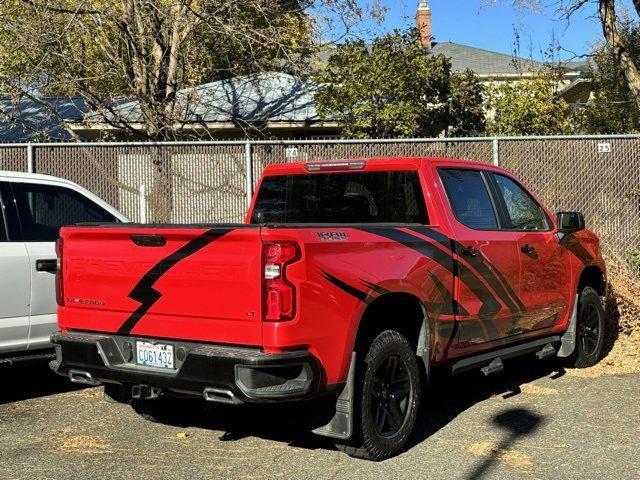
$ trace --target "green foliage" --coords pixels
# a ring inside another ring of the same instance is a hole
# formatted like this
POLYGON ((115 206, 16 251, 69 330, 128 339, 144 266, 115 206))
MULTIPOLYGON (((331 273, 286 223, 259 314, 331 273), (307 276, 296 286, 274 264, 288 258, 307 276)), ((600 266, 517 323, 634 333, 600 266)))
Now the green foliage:
POLYGON ((449 118, 448 122, 450 127, 449 136, 470 136, 484 133, 486 126, 486 116, 483 103, 485 89, 479 81, 477 77, 471 70, 468 69, 459 74, 455 73, 451 75, 450 83, 449 110, 448 109, 449 118))
POLYGON ((557 95, 560 77, 553 72, 541 72, 532 77, 511 83, 504 83, 492 86, 487 89, 487 109, 490 113, 487 130, 490 135, 500 136, 568 134, 574 130, 571 121, 571 107, 566 101, 557 95))
MULTIPOLYGON (((311 25, 305 11, 308 0, 275 0, 267 3, 253 0, 224 1, 220 0, 132 0, 115 2, 106 0, 59 0, 48 2, 34 2, 19 0, 0 1, 0 21, 5 27, 0 30, 0 90, 4 94, 27 89, 49 96, 77 95, 92 98, 136 97, 154 81, 162 84, 172 58, 178 62, 178 73, 168 82, 179 89, 235 76, 281 68, 295 55, 300 60, 311 39, 311 25), (128 8, 135 12, 136 18, 132 20, 128 8)), ((159 93, 145 92, 156 97, 159 93)))
MULTIPOLYGON (((593 134, 610 134, 635 133, 640 132, 640 110, 634 99, 628 83, 623 75, 618 61, 612 51, 605 45, 600 45, 594 50, 590 70, 590 75, 593 87, 593 96, 586 106, 580 111, 580 119, 581 130, 593 134)), ((627 22, 620 27, 620 33, 626 39, 630 55, 640 65, 640 29, 636 23, 627 22)))
POLYGON ((384 138, 426 136, 436 136, 448 130, 457 135, 470 135, 484 130, 484 115, 482 111, 482 88, 474 75, 468 71, 460 75, 452 74, 450 61, 442 55, 428 56, 415 29, 405 33, 397 31, 376 39, 369 45, 362 41, 349 42, 339 47, 336 53, 330 57, 328 67, 318 78, 323 85, 316 96, 319 114, 333 118, 343 124, 343 136, 349 138, 384 138))
POLYGON ((640 271, 640 248, 634 247, 630 247, 625 253, 623 257, 627 265, 631 267, 632 269, 640 271))

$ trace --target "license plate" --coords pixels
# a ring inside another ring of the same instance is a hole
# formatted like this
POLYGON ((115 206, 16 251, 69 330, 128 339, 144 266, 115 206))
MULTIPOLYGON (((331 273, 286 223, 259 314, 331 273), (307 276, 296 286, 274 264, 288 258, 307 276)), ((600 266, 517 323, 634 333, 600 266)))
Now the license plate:
POLYGON ((136 354, 137 364, 154 367, 168 369, 174 369, 174 349, 173 345, 157 343, 153 344, 148 342, 137 341, 136 346, 137 356, 136 354))

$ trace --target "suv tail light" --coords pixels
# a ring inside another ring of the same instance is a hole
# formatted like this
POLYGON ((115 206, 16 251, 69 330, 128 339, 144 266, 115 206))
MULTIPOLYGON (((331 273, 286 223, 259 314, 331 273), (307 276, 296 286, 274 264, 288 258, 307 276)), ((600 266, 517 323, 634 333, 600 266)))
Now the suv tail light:
POLYGON ((281 321, 290 320, 295 317, 296 301, 296 293, 295 286, 287 278, 287 266, 300 258, 300 249, 298 244, 293 242, 270 242, 263 245, 264 273, 265 315, 265 321, 281 321))
POLYGON ((63 264, 63 239, 59 238, 56 242, 55 247, 57 258, 57 268, 56 272, 55 281, 56 301, 59 306, 64 306, 63 264))

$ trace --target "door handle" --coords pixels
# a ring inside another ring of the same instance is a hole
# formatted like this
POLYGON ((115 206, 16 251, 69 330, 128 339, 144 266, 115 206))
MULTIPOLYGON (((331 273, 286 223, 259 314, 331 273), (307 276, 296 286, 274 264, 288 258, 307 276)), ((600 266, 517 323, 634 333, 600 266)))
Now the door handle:
POLYGON ((472 257, 476 257, 480 255, 480 250, 473 247, 467 247, 462 250, 462 254, 465 256, 472 257))
POLYGON ((528 245, 525 245, 520 248, 521 252, 528 255, 532 255, 536 253, 536 251, 534 247, 530 245, 526 244, 528 245))
POLYGON ((37 272, 38 271, 56 273, 57 271, 57 259, 40 259, 35 262, 37 272))

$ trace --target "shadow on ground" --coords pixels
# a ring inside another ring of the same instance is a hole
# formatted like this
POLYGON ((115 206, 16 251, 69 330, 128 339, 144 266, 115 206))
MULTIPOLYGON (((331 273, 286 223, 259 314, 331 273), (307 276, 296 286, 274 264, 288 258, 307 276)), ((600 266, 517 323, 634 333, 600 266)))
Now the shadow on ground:
POLYGON ((83 387, 70 382, 68 378, 62 377, 52 372, 48 367, 48 363, 43 361, 27 365, 12 367, 8 367, 0 369, 0 374, 2 377, 2 389, 0 389, 0 405, 24 400, 77 390, 83 387))
MULTIPOLYGON (((543 377, 558 378, 564 374, 564 370, 556 360, 536 361, 529 358, 506 361, 506 372, 486 379, 478 372, 451 377, 442 372, 435 372, 431 384, 423 396, 421 410, 414 433, 406 449, 410 449, 423 442, 466 410, 476 404, 496 395, 506 398, 519 394, 521 385, 543 377)), ((181 405, 167 418, 163 418, 162 422, 175 426, 204 428, 225 432, 220 436, 220 441, 234 441, 247 437, 257 437, 285 442, 293 446, 310 449, 324 448, 335 449, 331 440, 315 436, 307 431, 312 405, 305 404, 275 405, 228 406, 208 404, 202 412, 202 402, 193 401, 193 408, 181 405)), ((534 413, 521 409, 512 409, 503 412, 491 421, 506 433, 504 439, 496 448, 507 450, 517 439, 533 434, 545 420, 534 413)), ((481 478, 496 459, 490 455, 468 478, 481 478)))

